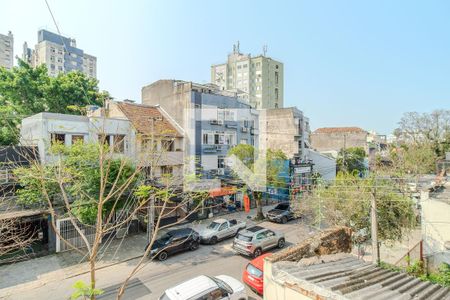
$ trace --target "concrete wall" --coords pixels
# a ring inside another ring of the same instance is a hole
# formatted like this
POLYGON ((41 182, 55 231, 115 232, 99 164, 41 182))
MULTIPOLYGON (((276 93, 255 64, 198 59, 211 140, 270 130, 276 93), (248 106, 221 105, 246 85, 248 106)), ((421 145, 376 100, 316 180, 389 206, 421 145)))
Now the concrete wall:
POLYGON ((301 243, 287 248, 272 255, 264 259, 264 300, 271 300, 275 299, 280 300, 315 299, 321 299, 306 288, 286 282, 275 274, 274 264, 285 261, 296 262, 303 258, 339 253, 348 253, 352 250, 351 231, 348 227, 333 227, 305 240, 301 243))
POLYGON ((312 160, 313 164, 314 164, 313 169, 314 172, 318 172, 324 180, 329 181, 334 180, 336 177, 336 160, 328 156, 322 154, 316 151, 309 149, 307 149, 307 155, 306 153, 307 158, 312 160))
POLYGON ((14 57, 14 40, 13 36, 11 32, 10 32, 6 35, 0 34, 0 66, 10 69, 13 67, 14 57))
POLYGON ((437 269, 442 263, 450 264, 450 250, 445 247, 446 242, 450 247, 450 201, 447 202, 435 200, 431 198, 421 202, 422 212, 422 233, 424 249, 424 254, 427 259, 429 269, 433 271, 437 269))
POLYGON ((368 153, 367 138, 367 132, 349 133, 314 133, 314 131, 311 135, 311 144, 312 148, 320 152, 329 151, 335 151, 339 152, 344 147, 348 148, 353 147, 363 147, 368 153))

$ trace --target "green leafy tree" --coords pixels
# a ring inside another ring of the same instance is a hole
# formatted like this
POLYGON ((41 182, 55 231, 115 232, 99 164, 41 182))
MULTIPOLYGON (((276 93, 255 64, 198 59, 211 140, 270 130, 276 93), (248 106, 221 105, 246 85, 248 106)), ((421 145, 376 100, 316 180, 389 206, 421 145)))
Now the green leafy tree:
POLYGON ((369 235, 371 226, 370 219, 371 200, 375 197, 377 204, 378 232, 380 241, 394 241, 401 240, 415 225, 415 214, 413 202, 407 194, 403 194, 397 187, 395 183, 388 179, 378 179, 373 176, 366 178, 361 178, 355 175, 347 173, 339 173, 335 181, 330 184, 320 183, 312 192, 311 203, 316 220, 318 224, 324 223, 328 225, 342 225, 350 227, 353 231, 369 235))
POLYGON ((1 128, 0 133, 0 145, 10 145, 18 143, 19 132, 18 128, 23 118, 38 113, 43 112, 66 113, 79 114, 86 105, 102 105, 104 100, 109 96, 107 92, 100 92, 98 88, 98 81, 80 72, 61 73, 54 77, 49 77, 47 67, 43 65, 34 68, 25 62, 19 59, 17 67, 14 67, 10 70, 0 67, 0 112, 2 117, 0 121, 1 128), (79 108, 74 111, 74 107, 79 108))
POLYGON ((78 280, 71 286, 76 290, 72 293, 71 298, 72 300, 83 299, 90 299, 96 296, 100 295, 104 293, 105 292, 99 289, 93 288, 92 288, 82 280, 78 280))
MULTIPOLYGON (((280 172, 282 171, 283 165, 282 161, 287 159, 284 153, 280 150, 276 151, 269 149, 267 151, 265 165, 261 165, 262 160, 257 160, 255 163, 255 149, 252 145, 244 144, 239 144, 228 151, 228 156, 234 155, 243 162, 246 167, 255 172, 265 167, 266 179, 267 184, 278 187, 284 184, 283 178, 280 177, 280 172)), ((262 210, 262 198, 263 194, 262 191, 252 190, 252 195, 255 200, 257 209, 257 219, 265 219, 262 210)), ((249 187, 245 188, 249 190, 249 187)))
POLYGON ((360 147, 351 147, 346 149, 341 149, 338 154, 337 161, 338 170, 343 172, 347 172, 351 173, 355 172, 361 173, 366 171, 366 167, 364 161, 366 157, 366 153, 364 149, 360 147))

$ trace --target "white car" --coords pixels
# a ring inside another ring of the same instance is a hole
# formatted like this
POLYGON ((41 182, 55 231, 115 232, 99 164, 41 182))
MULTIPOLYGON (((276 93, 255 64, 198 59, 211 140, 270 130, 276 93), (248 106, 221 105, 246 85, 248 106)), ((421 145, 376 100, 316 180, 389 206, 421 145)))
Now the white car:
POLYGON ((241 230, 246 228, 246 222, 239 222, 235 219, 228 220, 224 219, 217 219, 209 224, 204 230, 200 231, 200 239, 202 243, 209 244, 216 244, 218 241, 233 237, 241 230))
POLYGON ((163 295, 158 299, 161 300, 213 300, 219 300, 223 299, 236 300, 247 300, 247 296, 244 285, 239 281, 227 275, 209 276, 202 275, 184 282, 174 287, 167 289, 163 295))

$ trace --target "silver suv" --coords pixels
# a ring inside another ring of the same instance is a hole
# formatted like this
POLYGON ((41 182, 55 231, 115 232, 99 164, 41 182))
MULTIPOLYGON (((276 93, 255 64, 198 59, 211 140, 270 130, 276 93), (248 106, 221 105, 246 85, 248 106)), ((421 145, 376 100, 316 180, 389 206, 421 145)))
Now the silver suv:
POLYGON ((240 231, 234 240, 233 245, 233 249, 238 253, 250 256, 256 257, 261 255, 263 251, 276 247, 283 248, 285 244, 285 238, 283 233, 267 229, 260 226, 255 226, 244 230, 240 231))

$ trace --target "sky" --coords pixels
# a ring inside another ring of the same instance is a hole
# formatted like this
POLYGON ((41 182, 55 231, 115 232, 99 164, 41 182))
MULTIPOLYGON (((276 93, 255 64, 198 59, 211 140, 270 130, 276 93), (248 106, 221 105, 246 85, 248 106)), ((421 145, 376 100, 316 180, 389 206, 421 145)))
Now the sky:
MULTIPOLYGON (((241 53, 262 54, 263 44, 268 46, 267 55, 284 63, 285 107, 296 106, 309 117, 312 128, 339 126, 357 126, 383 134, 391 133, 405 111, 430 112, 435 109, 450 109, 450 1, 379 0, 375 1, 329 0, 291 1, 185 0, 133 1, 103 0, 87 1, 48 0, 62 34, 76 39, 78 47, 97 57, 97 75, 101 89, 109 91, 116 100, 131 99, 139 101, 142 86, 160 79, 180 79, 202 83, 210 81, 210 65, 225 62, 234 44, 239 40, 241 53)), ((0 0, 0 33, 13 32, 15 55, 21 56, 23 41, 34 47, 39 28, 57 32, 44 0, 0 0)))

